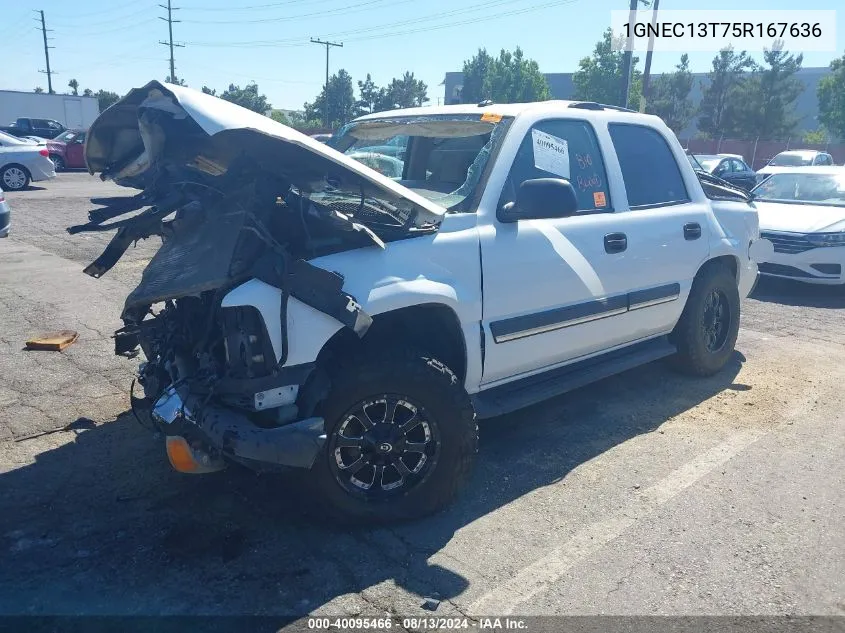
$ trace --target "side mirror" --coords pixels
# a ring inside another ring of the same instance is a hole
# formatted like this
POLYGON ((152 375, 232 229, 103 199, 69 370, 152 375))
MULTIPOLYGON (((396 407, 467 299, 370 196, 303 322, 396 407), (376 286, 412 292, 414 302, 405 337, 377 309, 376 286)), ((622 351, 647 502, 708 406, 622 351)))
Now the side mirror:
POLYGON ((517 193, 516 201, 505 204, 497 211, 497 219, 504 223, 512 223, 522 219, 536 219, 569 217, 578 211, 578 204, 574 189, 568 180, 555 178, 539 178, 522 182, 517 193))

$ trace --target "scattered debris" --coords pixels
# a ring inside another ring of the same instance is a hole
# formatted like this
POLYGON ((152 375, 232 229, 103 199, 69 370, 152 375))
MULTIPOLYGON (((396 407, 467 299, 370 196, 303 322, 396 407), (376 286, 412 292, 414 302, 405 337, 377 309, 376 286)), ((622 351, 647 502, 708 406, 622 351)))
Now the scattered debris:
POLYGON ((75 342, 78 337, 78 333, 71 330, 63 330, 52 332, 26 341, 26 349, 34 350, 61 351, 75 342))

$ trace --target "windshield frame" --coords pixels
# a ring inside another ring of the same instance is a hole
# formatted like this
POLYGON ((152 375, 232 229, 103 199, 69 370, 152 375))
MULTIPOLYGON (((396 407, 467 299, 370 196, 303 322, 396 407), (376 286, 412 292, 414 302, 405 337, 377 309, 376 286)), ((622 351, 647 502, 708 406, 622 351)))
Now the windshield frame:
MULTIPOLYGON (((825 201, 819 201, 802 199, 789 199, 762 197, 757 190, 765 185, 771 186, 772 179, 784 179, 788 177, 817 179, 822 178, 841 178, 844 186, 845 184, 845 169, 841 174, 829 173, 784 172, 772 174, 763 181, 756 185, 750 192, 753 196, 755 201, 782 204, 823 206, 837 207, 845 209, 845 199, 840 203, 825 201)), ((845 186, 842 190, 845 192, 845 186)))
MULTIPOLYGON (((496 115, 497 120, 490 120, 490 113, 454 113, 399 115, 391 116, 391 112, 387 111, 376 117, 369 117, 352 121, 341 128, 333 137, 329 145, 334 149, 345 154, 354 145, 356 140, 350 133, 355 127, 366 124, 391 122, 409 124, 416 122, 433 122, 437 121, 450 122, 484 122, 492 124, 490 135, 491 148, 485 164, 474 186, 460 201, 448 207, 442 205, 447 214, 462 213, 475 213, 479 207, 486 185, 513 120, 512 116, 496 115)), ((398 184, 419 195, 423 195, 409 186, 403 184, 403 180, 395 180, 398 184)), ((382 144, 387 145, 395 136, 384 140, 382 144)), ((436 198, 431 200, 436 204, 440 204, 436 198)), ((411 141, 407 148, 413 147, 411 141)), ((415 137, 409 135, 409 141, 415 137)))

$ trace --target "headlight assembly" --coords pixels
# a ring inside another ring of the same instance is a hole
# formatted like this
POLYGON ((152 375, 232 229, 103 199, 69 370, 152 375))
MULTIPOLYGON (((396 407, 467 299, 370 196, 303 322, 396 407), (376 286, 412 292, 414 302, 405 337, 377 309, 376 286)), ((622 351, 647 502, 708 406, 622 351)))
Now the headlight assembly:
POLYGON ((836 246, 845 246, 845 232, 835 232, 833 233, 820 233, 808 234, 807 237, 808 242, 817 247, 836 246))

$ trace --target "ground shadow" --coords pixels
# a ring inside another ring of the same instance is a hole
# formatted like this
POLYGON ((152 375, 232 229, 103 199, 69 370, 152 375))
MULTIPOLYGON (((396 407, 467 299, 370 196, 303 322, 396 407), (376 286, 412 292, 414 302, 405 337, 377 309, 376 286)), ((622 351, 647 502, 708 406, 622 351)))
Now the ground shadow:
POLYGON ((733 382, 745 358, 737 352, 727 368, 714 378, 692 379, 678 376, 657 362, 524 411, 482 422, 479 460, 468 489, 454 506, 439 515, 409 524, 379 529, 340 529, 306 516, 294 477, 260 476, 236 469, 197 478, 171 472, 161 446, 126 413, 111 422, 78 432, 76 441, 41 451, 32 463, 0 475, 0 613, 239 614, 302 615, 336 598, 346 600, 366 589, 377 594, 380 582, 395 583, 421 598, 451 599, 466 590, 468 579, 428 560, 451 540, 457 530, 534 490, 560 480, 575 467, 636 436, 654 431, 665 421, 726 389, 748 389, 733 382))
POLYGON ((767 277, 761 277, 750 298, 761 301, 793 306, 841 309, 845 307, 845 287, 840 285, 834 286, 810 284, 786 279, 767 277))

